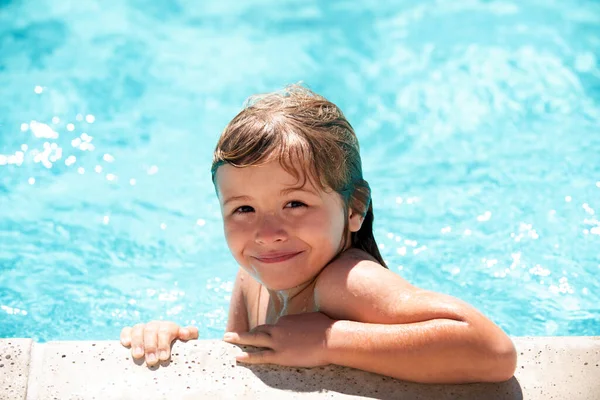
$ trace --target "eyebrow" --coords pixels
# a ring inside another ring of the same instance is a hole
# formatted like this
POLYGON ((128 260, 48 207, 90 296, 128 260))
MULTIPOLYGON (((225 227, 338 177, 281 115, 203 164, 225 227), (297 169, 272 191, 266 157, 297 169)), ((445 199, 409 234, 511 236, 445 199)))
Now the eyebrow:
POLYGON ((287 188, 282 190, 280 193, 281 195, 285 195, 290 193, 298 191, 305 192, 311 194, 316 195, 318 194, 314 191, 310 189, 308 189, 304 187, 290 187, 292 188, 287 188))
POLYGON ((231 202, 236 201, 249 201, 250 199, 250 197, 246 196, 235 196, 227 198, 223 203, 223 207, 224 206, 231 202))
MULTIPOLYGON (((318 195, 315 191, 301 187, 302 188, 293 187, 292 188, 288 188, 281 190, 280 194, 282 195, 286 195, 290 193, 299 191, 301 192, 305 192, 314 195, 318 195)), ((250 201, 252 197, 241 195, 243 196, 233 196, 228 198, 223 202, 223 206, 224 206, 231 202, 236 201, 250 201)))

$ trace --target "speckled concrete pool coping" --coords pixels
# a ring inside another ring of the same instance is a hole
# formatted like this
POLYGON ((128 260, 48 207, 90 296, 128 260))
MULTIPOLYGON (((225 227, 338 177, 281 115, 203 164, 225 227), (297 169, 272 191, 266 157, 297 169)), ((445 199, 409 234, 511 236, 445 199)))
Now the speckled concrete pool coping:
POLYGON ((533 338, 514 338, 519 354, 518 368, 514 378, 502 384, 426 385, 409 383, 357 370, 334 366, 310 369, 269 366, 246 366, 235 364, 234 355, 240 350, 235 346, 216 340, 193 341, 174 344, 172 363, 152 368, 132 362, 129 351, 115 341, 51 342, 40 344, 28 339, 0 339, 0 399, 120 399, 255 399, 272 398, 283 399, 302 398, 437 399, 600 399, 600 337, 537 337, 533 338))

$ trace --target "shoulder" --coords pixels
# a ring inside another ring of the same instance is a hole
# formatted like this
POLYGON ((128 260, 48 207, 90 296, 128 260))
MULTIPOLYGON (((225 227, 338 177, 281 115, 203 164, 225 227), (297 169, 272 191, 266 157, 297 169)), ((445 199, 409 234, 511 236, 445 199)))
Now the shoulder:
POLYGON ((375 286, 380 289, 384 286, 391 284, 395 289, 411 289, 413 286, 397 274, 384 267, 380 264, 369 254, 361 250, 352 248, 346 251, 324 268, 317 280, 317 287, 324 292, 329 292, 333 290, 359 290, 363 286, 375 286))
POLYGON ((389 316, 398 314, 396 308, 402 303, 402 299, 414 294, 417 289, 397 274, 382 266, 366 252, 356 249, 349 249, 325 268, 318 277, 315 287, 315 299, 318 309, 334 319, 354 320, 363 322, 382 323, 389 322, 389 316))
POLYGON ((433 319, 451 319, 464 321, 468 317, 473 318, 477 311, 465 302, 447 295, 419 288, 412 285, 397 274, 383 267, 367 254, 359 250, 354 249, 345 253, 326 267, 319 277, 315 289, 315 298, 319 310, 333 319, 354 321, 379 324, 405 324, 426 321, 433 319))

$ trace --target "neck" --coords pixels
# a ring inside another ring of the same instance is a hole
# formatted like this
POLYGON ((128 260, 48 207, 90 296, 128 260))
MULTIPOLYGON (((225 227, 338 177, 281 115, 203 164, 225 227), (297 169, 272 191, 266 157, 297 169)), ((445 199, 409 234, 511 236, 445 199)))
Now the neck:
POLYGON ((271 308, 276 320, 286 315, 295 314, 309 311, 306 309, 311 302, 310 299, 313 294, 313 289, 317 279, 314 279, 292 288, 281 290, 272 290, 267 287, 271 301, 271 308))
MULTIPOLYGON (((313 302, 310 297, 314 297, 314 289, 319 273, 310 280, 290 289, 276 290, 272 290, 265 286, 270 296, 270 303, 269 307, 274 316, 275 322, 280 318, 287 315, 314 311, 308 310, 308 306, 315 307, 313 302)), ((350 240, 350 233, 349 231, 345 247, 343 241, 340 245, 340 250, 334 259, 351 247, 350 240)))

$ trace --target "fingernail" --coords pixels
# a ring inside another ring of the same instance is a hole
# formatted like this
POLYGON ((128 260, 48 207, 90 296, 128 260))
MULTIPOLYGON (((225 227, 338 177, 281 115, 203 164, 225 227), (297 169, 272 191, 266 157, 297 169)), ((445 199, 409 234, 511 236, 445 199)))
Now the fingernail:
POLYGON ((224 335, 223 339, 226 340, 232 340, 234 338, 234 334, 230 332, 226 332, 224 335))
POLYGON ((154 363, 156 360, 156 355, 154 353, 150 353, 148 354, 147 355, 147 362, 154 363))
POLYGON ((134 351, 135 355, 138 356, 142 356, 144 352, 143 348, 141 346, 137 346, 134 351))
POLYGON ((166 351, 161 351, 160 354, 159 358, 162 360, 166 360, 168 357, 168 355, 166 351))

